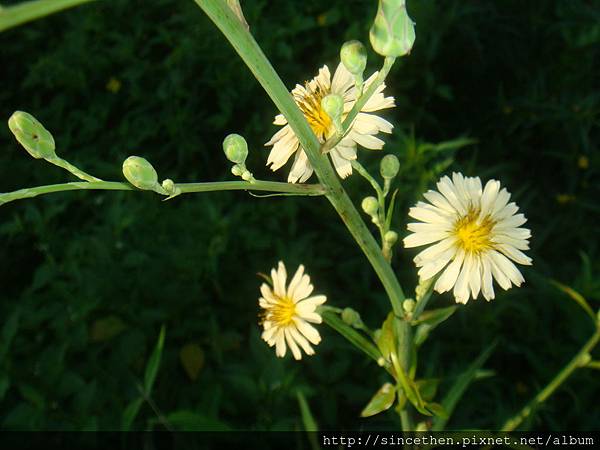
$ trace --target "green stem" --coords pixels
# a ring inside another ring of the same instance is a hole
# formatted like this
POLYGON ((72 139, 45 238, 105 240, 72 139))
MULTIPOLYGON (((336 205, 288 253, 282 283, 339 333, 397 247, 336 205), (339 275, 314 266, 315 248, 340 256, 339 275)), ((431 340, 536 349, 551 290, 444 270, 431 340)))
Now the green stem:
MULTIPOLYGON (((411 360, 413 341, 412 330, 410 322, 396 318, 396 323, 398 339, 398 350, 399 362, 404 370, 404 373, 410 374, 411 360)), ((402 425, 402 431, 414 431, 414 425, 409 402, 407 402, 400 413, 400 417, 402 425)))
POLYGON ((597 323, 595 332, 591 338, 587 341, 581 349, 567 365, 549 382, 547 386, 543 389, 516 415, 505 422, 500 431, 509 432, 515 430, 534 410, 538 406, 551 396, 556 390, 576 369, 581 367, 581 361, 596 345, 600 339, 600 323, 597 323))
MULTIPOLYGON (((174 185, 181 190, 181 193, 189 193, 236 190, 278 192, 299 195, 306 195, 310 196, 325 195, 326 190, 323 186, 316 184, 293 184, 277 182, 261 181, 256 181, 252 183, 244 181, 211 182, 203 183, 182 183, 174 185)), ((102 181, 100 182, 75 182, 42 186, 22 189, 16 191, 5 193, 0 193, 0 205, 19 200, 57 192, 80 190, 114 190, 135 191, 139 190, 127 183, 102 181)))
POLYGON ((0 32, 22 24, 81 4, 90 2, 95 0, 37 0, 23 2, 14 6, 4 7, 0 9, 0 32))
POLYGON ((351 110, 343 121, 342 127, 345 132, 342 136, 333 136, 323 144, 322 152, 325 153, 332 149, 344 138, 345 134, 349 131, 352 124, 356 117, 377 89, 385 80, 389 72, 395 61, 395 57, 386 57, 382 68, 375 79, 358 99, 351 110))
POLYGON ((384 286, 396 315, 402 316, 401 305, 404 295, 400 285, 388 262, 383 257, 379 247, 344 190, 328 159, 321 154, 320 144, 289 92, 253 37, 239 22, 234 14, 223 1, 216 0, 194 0, 223 33, 270 97, 276 106, 283 114, 297 137, 322 185, 328 189, 327 197, 342 219, 350 232, 367 257, 384 286))
POLYGON ((46 161, 68 171, 77 177, 83 180, 90 182, 99 182, 104 180, 95 177, 85 172, 73 165, 67 161, 58 157, 46 159, 46 161))

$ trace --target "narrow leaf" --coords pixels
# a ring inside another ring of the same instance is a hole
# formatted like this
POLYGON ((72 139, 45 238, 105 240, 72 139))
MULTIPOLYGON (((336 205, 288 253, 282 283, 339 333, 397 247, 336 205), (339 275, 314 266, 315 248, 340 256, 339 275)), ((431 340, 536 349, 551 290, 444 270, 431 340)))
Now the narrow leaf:
POLYGON ((437 417, 434 421, 432 431, 442 431, 445 426, 455 407, 468 387, 474 379, 479 370, 491 355, 497 343, 495 340, 493 343, 489 345, 467 369, 467 370, 460 375, 445 397, 442 402, 442 406, 447 413, 447 417, 437 417))
POLYGON ((583 296, 572 288, 554 280, 550 280, 551 283, 560 290, 565 293, 581 307, 592 319, 596 324, 596 316, 593 311, 589 304, 583 296))
POLYGON ((231 431, 231 427, 225 423, 217 419, 213 418, 188 410, 181 410, 170 413, 166 417, 166 422, 178 431, 231 431))
POLYGON ((383 323, 381 327, 380 332, 377 337, 376 341, 380 351, 383 356, 387 359, 389 359, 391 354, 396 352, 397 341, 396 336, 394 323, 395 319, 393 312, 390 312, 383 323))
POLYGON ((396 396, 396 388, 390 383, 385 383, 375 394, 360 414, 361 417, 371 417, 390 408, 393 404, 396 396))
POLYGON ((121 423, 121 427, 122 431, 129 431, 139 411, 143 401, 141 397, 134 400, 127 406, 122 415, 121 423))
POLYGON ((304 427, 305 431, 310 432, 314 432, 318 431, 318 426, 315 419, 311 412, 310 408, 306 399, 301 390, 297 390, 296 395, 299 406, 304 427))
POLYGON ((325 323, 339 333, 349 341, 357 348, 362 351, 377 362, 382 356, 380 352, 375 345, 361 334, 341 320, 338 315, 330 311, 325 311, 321 314, 325 323))
POLYGON ((415 333, 415 345, 420 346, 428 337, 431 331, 446 320, 456 311, 457 307, 455 306, 448 307, 426 311, 421 314, 415 324, 419 324, 415 333))
POLYGON ((144 387, 146 395, 150 395, 159 367, 163 349, 165 336, 165 326, 163 325, 161 329, 157 343, 155 348, 153 352, 148 361, 145 372, 144 383, 144 387))

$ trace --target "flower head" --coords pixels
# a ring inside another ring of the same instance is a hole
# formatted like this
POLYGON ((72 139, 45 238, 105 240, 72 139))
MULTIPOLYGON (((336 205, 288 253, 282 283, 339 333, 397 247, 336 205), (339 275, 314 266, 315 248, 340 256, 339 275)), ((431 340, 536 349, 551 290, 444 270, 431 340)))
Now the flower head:
POLYGON ((264 310, 260 313, 262 326, 264 330, 261 337, 271 346, 275 346, 277 357, 284 357, 288 345, 296 361, 302 358, 300 347, 308 355, 314 355, 314 350, 310 344, 316 345, 320 342, 321 338, 318 332, 310 323, 321 323, 323 318, 315 311, 317 306, 322 304, 327 300, 324 295, 309 296, 313 290, 313 286, 310 282, 310 277, 304 273, 304 266, 300 265, 286 288, 287 271, 284 264, 280 261, 277 268, 271 269, 272 287, 265 283, 260 286, 261 296, 259 300, 259 306, 264 310))
MULTIPOLYGON (((328 95, 336 94, 342 97, 344 102, 342 122, 355 104, 357 94, 354 77, 340 62, 332 78, 329 69, 326 65, 321 68, 318 75, 303 86, 298 85, 291 91, 295 101, 321 144, 336 133, 334 123, 321 106, 321 100, 328 95)), ((350 161, 357 158, 357 144, 369 149, 381 149, 385 142, 374 136, 380 132, 391 133, 393 126, 387 121, 371 112, 395 106, 393 97, 384 97, 383 90, 386 84, 382 83, 357 115, 348 132, 342 140, 329 152, 336 170, 340 177, 345 178, 353 172, 350 161)), ((279 114, 275 118, 274 124, 284 126, 264 145, 273 146, 266 164, 274 171, 280 169, 292 155, 296 155, 288 177, 288 183, 304 182, 312 175, 313 169, 302 146, 283 115, 279 114)), ((376 71, 365 83, 365 90, 374 81, 378 74, 376 71)))
POLYGON ((483 189, 480 177, 465 177, 459 173, 453 173, 452 180, 445 175, 437 184, 439 192, 431 190, 423 195, 430 203, 420 202, 409 211, 409 215, 422 222, 408 223, 408 230, 413 232, 404 239, 405 247, 429 246, 414 258, 422 281, 430 279, 441 272, 433 288, 441 294, 452 289, 457 303, 466 303, 470 298, 477 299, 480 290, 487 301, 494 298, 493 279, 505 290, 513 285, 520 286, 524 280, 520 272, 512 261, 525 265, 531 265, 531 259, 520 250, 529 250, 528 240, 531 235, 530 230, 519 227, 527 221, 523 214, 517 214, 518 208, 514 202, 509 203, 510 195, 505 188, 501 189, 499 181, 489 180, 483 189))

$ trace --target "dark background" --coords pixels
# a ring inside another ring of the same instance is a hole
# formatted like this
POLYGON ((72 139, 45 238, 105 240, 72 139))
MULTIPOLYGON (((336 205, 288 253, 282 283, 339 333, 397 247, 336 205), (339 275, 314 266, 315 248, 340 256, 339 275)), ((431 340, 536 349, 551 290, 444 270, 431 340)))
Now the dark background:
MULTIPOLYGON (((174 429, 302 429, 296 391, 302 390, 321 429, 400 427, 393 411, 365 420, 357 415, 386 377, 381 370, 323 324, 317 354, 300 362, 279 359, 258 336, 258 272, 266 272, 282 258, 291 270, 304 262, 318 292, 327 294, 329 305, 359 309, 368 325, 378 327, 389 307, 378 279, 325 199, 294 197, 254 198, 242 192, 195 194, 164 202, 152 193, 112 192, 69 192, 4 205, 0 211, 0 272, 2 328, 0 342, 0 426, 4 429, 119 429, 124 408, 139 395, 137 387, 162 324, 166 325, 165 349, 150 404, 144 402, 133 428, 162 428, 157 415, 166 415, 174 429), (184 369, 182 359, 196 365, 196 372, 184 369)), ((397 126, 383 151, 398 155, 402 163, 395 227, 404 236, 407 208, 443 173, 459 170, 466 174, 502 180, 530 221, 533 268, 524 268, 525 287, 500 293, 493 302, 472 301, 434 332, 420 353, 419 376, 444 378, 438 399, 484 347, 498 337, 499 344, 478 380, 468 389, 449 423, 449 428, 497 428, 528 401, 575 354, 594 329, 578 305, 547 282, 550 277, 576 289, 597 309, 600 301, 598 156, 600 4, 592 0, 411 1, 407 6, 418 27, 414 53, 395 64, 387 83, 399 106, 384 115, 397 126), (445 150, 425 145, 463 137, 474 138, 477 144, 445 150)), ((15 109, 31 112, 55 135, 58 154, 101 179, 121 180, 121 162, 131 154, 147 157, 164 177, 180 182, 233 179, 220 147, 224 135, 234 131, 244 135, 251 146, 248 166, 258 178, 284 181, 287 170, 273 174, 264 167, 268 150, 262 146, 277 129, 271 124, 276 109, 222 36, 192 0, 114 1, 92 3, 0 34, 0 115, 5 121, 15 109)), ((288 87, 313 77, 321 65, 337 66, 339 46, 350 38, 368 43, 368 30, 376 9, 375 0, 283 1, 249 0, 242 3, 253 33, 288 87)), ((598 371, 583 368, 567 381, 524 427, 542 430, 592 430, 600 427, 598 371)), ((0 129, 0 191, 71 180, 69 173, 28 157, 4 125, 0 129)), ((411 294, 417 276, 411 260, 417 252, 399 250, 392 263, 406 291, 411 294)), ((370 190, 356 175, 344 183, 357 203, 370 190)), ((376 172, 380 155, 362 151, 361 161, 376 172)), ((432 306, 451 305, 450 295, 434 298, 432 306)), ((382 59, 370 53, 370 70, 376 69, 382 59)))

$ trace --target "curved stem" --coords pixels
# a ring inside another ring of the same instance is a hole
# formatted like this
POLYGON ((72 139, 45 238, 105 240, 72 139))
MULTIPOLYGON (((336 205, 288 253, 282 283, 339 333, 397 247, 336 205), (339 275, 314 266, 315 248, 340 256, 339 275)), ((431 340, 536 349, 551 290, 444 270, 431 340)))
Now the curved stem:
MULTIPOLYGON (((251 183, 244 181, 211 182, 203 183, 184 183, 176 184, 175 187, 180 189, 182 194, 189 193, 236 190, 277 192, 298 195, 316 196, 321 195, 325 195, 326 191, 323 186, 316 184, 299 185, 279 182, 257 181, 251 183)), ((78 190, 110 190, 139 191, 129 183, 101 181, 99 182, 74 182, 50 185, 21 189, 16 191, 5 193, 0 193, 0 205, 4 204, 17 200, 36 197, 36 196, 58 192, 78 190)))
POLYGON ((556 390, 577 368, 581 367, 581 361, 596 345, 600 339, 600 322, 596 326, 596 330, 592 337, 587 341, 581 349, 565 367, 549 382, 547 386, 543 389, 516 415, 505 422, 500 431, 509 432, 515 430, 533 411, 536 407, 552 395, 556 390))
POLYGON ((232 11, 223 1, 213 0, 194 0, 223 33, 270 97, 276 106, 284 115, 306 153, 320 181, 328 190, 327 197, 342 219, 350 232, 367 257, 381 281, 387 293, 395 313, 399 317, 403 316, 401 304, 405 296, 398 281, 388 262, 383 258, 380 248, 368 229, 342 186, 327 157, 321 154, 320 144, 289 92, 251 34, 241 25, 232 11))

